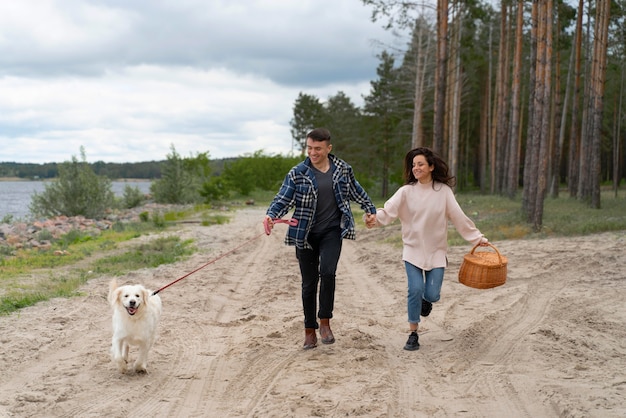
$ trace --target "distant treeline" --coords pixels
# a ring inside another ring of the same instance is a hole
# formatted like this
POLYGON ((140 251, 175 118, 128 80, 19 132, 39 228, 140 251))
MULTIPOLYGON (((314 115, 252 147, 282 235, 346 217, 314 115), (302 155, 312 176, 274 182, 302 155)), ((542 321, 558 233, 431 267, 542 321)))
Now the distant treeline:
MULTIPOLYGON (((160 178, 163 161, 155 161, 132 163, 107 163, 100 161, 93 163, 88 163, 92 170, 99 176, 105 176, 112 179, 126 178, 149 179, 153 179, 160 178)), ((58 177, 58 163, 45 163, 41 164, 29 163, 2 162, 0 165, 0 177, 14 177, 28 179, 49 179, 58 177)))
MULTIPOLYGON (((104 176, 111 179, 121 179, 125 178, 142 179, 157 179, 161 178, 161 171, 165 160, 161 161, 154 161, 130 163, 107 163, 100 161, 93 163, 88 163, 92 170, 99 176, 104 176)), ((41 164, 31 163, 0 162, 0 177, 12 177, 24 179, 50 179, 58 177, 58 169, 59 163, 45 163, 41 164)), ((211 160, 211 166, 216 174, 221 172, 224 166, 225 160, 211 160)))

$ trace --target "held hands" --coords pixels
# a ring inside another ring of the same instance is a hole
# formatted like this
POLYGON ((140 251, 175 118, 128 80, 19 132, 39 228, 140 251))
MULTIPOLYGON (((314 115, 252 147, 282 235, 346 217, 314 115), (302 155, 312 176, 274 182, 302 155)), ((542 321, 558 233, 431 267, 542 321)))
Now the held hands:
POLYGON ((363 218, 367 228, 369 229, 373 228, 376 224, 377 223, 376 214, 373 214, 368 213, 364 214, 363 218))
POLYGON ((482 237, 480 243, 479 241, 479 246, 486 247, 484 246, 489 246, 489 242, 487 238, 486 237, 482 237))

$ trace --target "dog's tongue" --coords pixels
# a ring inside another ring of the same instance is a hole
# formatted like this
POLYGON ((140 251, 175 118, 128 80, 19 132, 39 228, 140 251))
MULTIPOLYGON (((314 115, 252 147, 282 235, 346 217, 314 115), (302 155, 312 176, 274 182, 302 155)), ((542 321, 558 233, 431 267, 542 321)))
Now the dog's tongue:
POLYGON ((132 307, 127 307, 127 311, 130 315, 134 315, 136 313, 137 309, 132 307))

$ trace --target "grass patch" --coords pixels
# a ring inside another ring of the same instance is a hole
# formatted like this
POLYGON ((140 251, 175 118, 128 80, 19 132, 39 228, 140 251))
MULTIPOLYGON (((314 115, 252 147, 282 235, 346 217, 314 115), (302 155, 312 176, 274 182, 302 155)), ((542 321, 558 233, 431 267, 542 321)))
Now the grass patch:
POLYGON ((128 251, 103 257, 95 260, 80 267, 62 273, 57 270, 50 270, 50 276, 44 279, 33 279, 25 275, 18 275, 7 278, 3 270, 2 289, 3 293, 0 299, 0 314, 7 314, 14 311, 54 297, 68 297, 76 295, 76 290, 89 279, 99 274, 121 275, 133 270, 156 267, 163 264, 173 263, 191 254, 195 251, 191 240, 181 241, 179 237, 171 236, 157 238, 132 248, 128 251))
POLYGON ((143 234, 160 230, 140 223, 114 228, 96 235, 90 235, 84 232, 74 230, 63 236, 53 244, 52 248, 48 250, 30 249, 23 249, 13 250, 9 256, 0 259, 2 270, 0 274, 0 280, 37 269, 50 268, 55 268, 74 264, 96 253, 116 249, 119 243, 138 237, 143 234))
POLYGON ((163 264, 171 264, 193 253, 196 249, 191 246, 192 240, 181 241, 179 237, 173 236, 168 236, 155 239, 147 243, 138 246, 129 251, 116 255, 110 256, 97 260, 93 265, 93 273, 102 274, 121 275, 133 270, 144 268, 153 268, 163 264))
POLYGON ((67 277, 51 277, 47 280, 43 281, 28 282, 21 282, 17 288, 13 288, 7 291, 0 299, 0 315, 5 315, 22 308, 34 305, 36 303, 58 297, 70 297, 76 295, 76 289, 88 280, 88 276, 86 272, 79 272, 79 274, 67 277))
POLYGON ((194 253, 196 249, 191 240, 182 241, 176 236, 160 237, 124 250, 120 248, 121 244, 143 235, 162 232, 176 221, 201 213, 204 225, 222 224, 229 221, 229 217, 222 214, 211 214, 206 206, 201 206, 188 210, 181 210, 173 214, 165 213, 151 214, 152 222, 148 222, 150 215, 135 223, 115 223, 111 229, 97 233, 87 233, 83 231, 72 231, 54 242, 50 250, 26 249, 8 249, 0 254, 0 316, 54 297, 68 297, 76 295, 76 290, 95 275, 119 275, 142 268, 153 268, 157 266, 176 262, 194 253))
POLYGON ((225 215, 217 214, 210 214, 206 213, 202 215, 201 225, 205 226, 216 225, 220 225, 228 223, 230 221, 230 217, 225 215))

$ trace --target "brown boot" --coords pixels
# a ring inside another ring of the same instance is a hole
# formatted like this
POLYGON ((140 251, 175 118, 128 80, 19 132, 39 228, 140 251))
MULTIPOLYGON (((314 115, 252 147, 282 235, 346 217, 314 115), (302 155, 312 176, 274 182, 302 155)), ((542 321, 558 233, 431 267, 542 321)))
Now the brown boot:
POLYGON ((333 344, 335 341, 332 331, 329 325, 329 319, 320 319, 320 333, 321 339, 323 344, 333 344))
POLYGON ((305 328, 305 336, 304 347, 303 347, 305 350, 315 348, 317 345, 317 340, 316 329, 314 328, 305 328))

